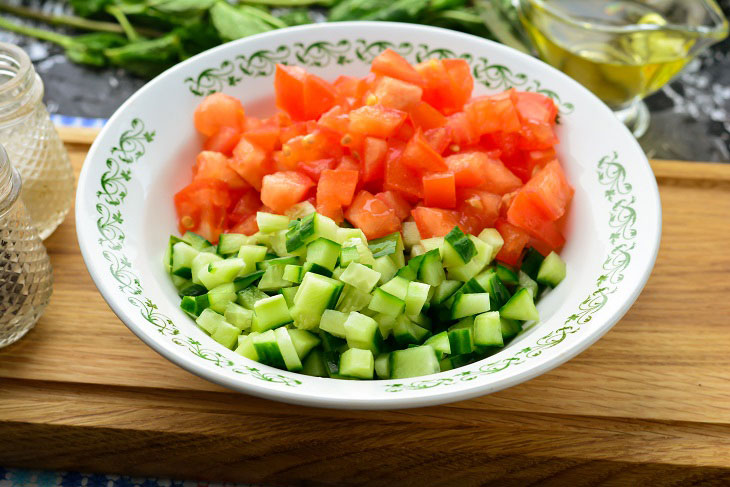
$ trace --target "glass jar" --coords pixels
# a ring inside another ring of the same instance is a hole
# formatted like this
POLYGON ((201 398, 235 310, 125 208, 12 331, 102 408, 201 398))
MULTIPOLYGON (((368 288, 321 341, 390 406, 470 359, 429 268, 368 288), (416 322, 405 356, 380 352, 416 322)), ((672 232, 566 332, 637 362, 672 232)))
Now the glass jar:
POLYGON ((42 81, 36 73, 28 56, 21 48, 10 44, 0 43, 0 141, 23 180, 22 198, 28 209, 32 221, 42 239, 47 238, 64 219, 72 204, 74 183, 74 174, 66 151, 42 101, 44 89, 42 81))
POLYGON ((48 303, 52 292, 52 271, 49 258, 25 207, 19 196, 21 189, 21 179, 19 174, 11 165, 4 149, 0 146, 0 348, 19 340, 33 327, 48 303))

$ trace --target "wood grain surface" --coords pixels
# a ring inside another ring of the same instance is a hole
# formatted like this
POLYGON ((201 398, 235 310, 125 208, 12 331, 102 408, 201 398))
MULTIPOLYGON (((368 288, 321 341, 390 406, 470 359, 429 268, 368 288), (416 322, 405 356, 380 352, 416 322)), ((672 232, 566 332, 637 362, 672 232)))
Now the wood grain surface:
MULTIPOLYGON (((334 411, 286 405, 234 393, 199 378, 171 364, 143 344, 112 314, 93 284, 80 257, 72 214, 46 243, 54 265, 55 289, 51 304, 34 330, 18 343, 0 351, 0 465, 265 483, 275 485, 449 486, 506 485, 730 485, 730 165, 657 161, 652 164, 659 183, 663 207, 663 236, 656 267, 642 295, 625 317, 600 341, 566 364, 527 383, 488 396, 444 406, 400 411, 334 411)), ((68 144, 74 166, 79 171, 88 145, 68 144)))

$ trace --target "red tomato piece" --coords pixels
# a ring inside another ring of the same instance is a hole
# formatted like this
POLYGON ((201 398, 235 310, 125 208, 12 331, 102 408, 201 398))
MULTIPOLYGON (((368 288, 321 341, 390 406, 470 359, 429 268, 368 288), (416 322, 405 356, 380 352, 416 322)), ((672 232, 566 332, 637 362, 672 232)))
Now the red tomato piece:
POLYGON ((338 205, 332 206, 318 203, 314 205, 316 209, 317 213, 326 216, 334 221, 338 224, 342 223, 344 220, 344 213, 342 207, 338 205))
POLYGON ((361 190, 355 197, 350 206, 345 213, 346 219, 354 226, 361 229, 367 238, 372 239, 381 237, 397 231, 400 226, 400 221, 396 215, 394 210, 382 201, 376 198, 369 192, 361 190))
POLYGON ((404 142, 408 142, 412 138, 416 132, 416 130, 410 120, 406 120, 399 128, 395 134, 391 137, 400 140, 404 142))
POLYGON ((284 144, 293 138, 307 133, 307 127, 305 122, 296 122, 286 126, 280 128, 280 142, 282 145, 284 144))
POLYGON ((384 186, 385 190, 390 190, 398 192, 405 198, 411 201, 415 201, 421 198, 423 194, 421 176, 418 172, 411 169, 400 162, 402 151, 391 149, 386 159, 386 170, 384 186))
POLYGON ((541 169, 547 165, 550 162, 557 159, 556 151, 553 147, 548 149, 528 151, 525 155, 527 161, 527 165, 530 170, 531 174, 535 174, 537 170, 541 169))
POLYGON ((228 233, 237 233, 247 235, 253 235, 259 231, 256 215, 254 214, 248 217, 244 220, 232 227, 228 233))
POLYGON ((257 127, 246 131, 243 135, 245 137, 251 142, 266 151, 271 152, 279 148, 281 130, 279 126, 272 123, 264 123, 257 127))
POLYGON ((276 105, 281 109, 287 112, 293 120, 304 120, 308 119, 307 102, 304 96, 304 86, 307 79, 307 73, 303 68, 296 66, 288 66, 277 63, 275 74, 274 84, 276 101, 276 105))
POLYGON ((431 59, 418 64, 415 68, 424 80, 424 88, 423 99, 444 114, 449 115, 461 111, 464 105, 470 99, 473 86, 473 81, 468 63, 464 60, 443 60, 431 59))
POLYGON ((446 126, 451 130, 453 144, 454 143, 458 145, 460 150, 475 144, 479 141, 479 136, 473 131, 465 113, 461 112, 457 112, 448 117, 446 126))
POLYGON ((419 129, 409 141, 404 150, 401 159, 402 163, 412 169, 424 171, 439 172, 447 170, 447 166, 442 157, 427 141, 419 129))
POLYGON ((482 168, 484 175, 484 180, 479 188, 489 192, 502 195, 519 189, 522 185, 522 181, 506 167, 501 161, 487 157, 482 168))
POLYGON ((340 98, 345 99, 361 99, 367 90, 367 83, 364 79, 343 75, 337 78, 333 84, 335 90, 340 98))
POLYGON ((471 73, 471 69, 467 61, 463 59, 444 59, 442 62, 448 74, 451 85, 451 108, 455 111, 462 110, 465 103, 471 98, 474 84, 474 80, 471 73))
POLYGON ((321 116, 317 122, 319 127, 333 132, 341 137, 345 135, 349 129, 349 117, 346 110, 338 105, 332 108, 321 116))
POLYGON ((452 142, 451 130, 447 127, 440 127, 428 130, 423 133, 424 137, 432 148, 439 154, 443 154, 452 142))
POLYGON ((375 197, 381 200, 394 210, 397 217, 402 221, 410 216, 411 206, 399 193, 392 191, 386 191, 375 194, 375 197))
POLYGON ((229 165, 229 159, 220 152, 204 151, 198 154, 193 170, 194 174, 193 181, 201 179, 216 179, 227 183, 228 187, 235 190, 249 188, 249 184, 234 171, 229 165))
POLYGON ((560 164, 557 160, 553 160, 542 169, 536 173, 534 177, 524 186, 521 192, 528 192, 533 193, 538 197, 534 202, 543 215, 550 221, 554 221, 563 216, 574 194, 574 190, 568 182, 563 170, 560 164))
POLYGON ((298 163, 296 169, 309 177, 314 181, 318 181, 323 171, 334 169, 338 161, 334 158, 327 158, 313 161, 305 161, 298 163))
POLYGON ((385 140, 367 136, 364 140, 362 150, 362 175, 363 182, 367 182, 384 179, 385 174, 385 163, 388 147, 385 140))
POLYGON ((233 149, 238 142, 241 136, 241 132, 236 128, 223 126, 219 128, 217 132, 206 139, 203 145, 204 150, 218 152, 227 156, 231 155, 233 149))
POLYGON ((329 110, 334 106, 337 100, 337 94, 333 86, 326 81, 312 74, 308 74, 304 82, 303 93, 305 104, 305 111, 307 119, 316 119, 329 110))
POLYGON ((391 108, 407 112, 410 108, 420 104, 423 91, 422 88, 417 85, 386 76, 383 76, 377 84, 373 94, 378 104, 391 108))
POLYGON ((536 150, 549 149, 556 145, 559 141, 552 125, 545 123, 528 120, 524 122, 520 130, 520 135, 518 145, 519 148, 525 150, 536 150))
POLYGON ((417 225, 421 238, 441 237, 446 235, 456 226, 458 226, 459 222, 455 212, 442 209, 425 207, 421 206, 413 209, 411 213, 417 225))
POLYGON ((240 132, 244 129, 246 120, 244 108, 240 100, 231 96, 220 93, 214 93, 206 97, 198 106, 195 110, 193 117, 196 130, 200 133, 207 137, 214 135, 222 127, 230 127, 240 132))
POLYGON ((484 96, 476 98, 466 104, 464 111, 471 127, 472 132, 478 136, 488 133, 499 131, 508 132, 519 132, 521 125, 516 110, 508 93, 492 96, 484 96))
POLYGON ((423 176, 424 204, 429 207, 448 208, 454 208, 456 204, 456 190, 454 173, 449 172, 443 173, 434 173, 423 176))
POLYGON ((204 237, 213 243, 217 242, 219 236, 225 227, 226 219, 226 211, 230 203, 229 190, 228 185, 222 181, 215 179, 200 179, 193 182, 174 195, 174 202, 178 217, 180 233, 192 231, 204 237))
POLYGON ((522 122, 530 121, 552 125, 555 123, 558 110, 553 100, 545 95, 533 92, 522 92, 514 90, 510 90, 512 99, 520 118, 522 122))
POLYGON ((425 131, 445 126, 447 122, 447 118, 427 102, 421 101, 421 102, 413 106, 409 110, 409 117, 417 128, 421 128, 425 131))
POLYGON ((496 257, 496 259, 509 265, 517 267, 521 260, 523 251, 530 238, 528 234, 523 230, 501 219, 496 222, 495 227, 501 235, 504 241, 503 245, 496 257))
POLYGON ((554 222, 547 219, 540 207, 541 203, 541 199, 536 193, 529 191, 521 190, 517 194, 511 204, 507 213, 507 217, 510 224, 520 227, 532 236, 544 242, 553 249, 559 249, 564 243, 564 239, 554 222))
POLYGON ((304 199, 310 188, 314 187, 314 182, 306 175, 293 171, 282 171, 264 176, 261 191, 261 200, 263 204, 269 207, 276 213, 283 214, 288 208, 304 199))
POLYGON ((398 129, 404 121, 407 113, 378 105, 371 106, 364 106, 350 112, 350 118, 349 131, 381 138, 386 138, 392 136, 398 129))
POLYGON ((450 171, 455 175, 457 187, 478 187, 485 183, 486 177, 485 168, 488 158, 484 152, 473 151, 451 155, 445 158, 445 162, 450 171))
POLYGON ((359 171, 359 166, 353 157, 349 156, 343 156, 340 160, 336 167, 337 170, 350 170, 359 171))
POLYGON ((297 165, 303 162, 309 162, 329 158, 338 158, 341 154, 341 150, 340 146, 323 132, 316 129, 314 132, 304 135, 295 137, 286 142, 282 147, 282 154, 278 161, 284 166, 280 169, 287 170, 292 170, 296 169, 297 165))
POLYGON ((394 78, 420 86, 423 82, 420 75, 414 67, 398 53, 390 49, 387 49, 382 52, 372 61, 371 68, 372 72, 377 74, 394 78))
POLYGON ((359 176, 359 172, 356 170, 337 169, 339 170, 327 170, 323 171, 318 184, 316 197, 317 203, 328 207, 339 206, 349 206, 352 202, 357 185, 359 176))
POLYGON ((261 202, 260 195, 257 191, 251 190, 242 194, 236 202, 234 206, 228 213, 228 220, 233 224, 237 224, 242 222, 252 215, 256 214, 262 206, 261 202))
POLYGON ((253 144, 244 137, 239 142, 233 151, 233 156, 229 161, 230 167, 252 186, 258 190, 261 189, 262 180, 265 175, 272 173, 275 169, 274 163, 269 154, 259 147, 253 144))
POLYGON ((457 208, 458 213, 460 213, 460 222, 465 229, 464 231, 472 234, 477 235, 485 228, 491 228, 499 217, 502 200, 501 196, 484 191, 471 188, 468 188, 457 191, 457 198, 460 202, 457 208))

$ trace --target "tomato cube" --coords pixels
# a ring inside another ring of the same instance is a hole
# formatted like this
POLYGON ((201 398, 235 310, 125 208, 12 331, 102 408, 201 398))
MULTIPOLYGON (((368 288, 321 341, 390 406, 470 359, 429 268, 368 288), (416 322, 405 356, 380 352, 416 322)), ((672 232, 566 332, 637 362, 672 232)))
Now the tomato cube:
POLYGON ((455 212, 443 209, 435 208, 431 208, 422 206, 412 209, 411 213, 417 225, 421 238, 441 237, 446 235, 456 226, 460 223, 455 212))
POLYGON ((433 173, 423 176, 424 204, 429 207, 448 208, 454 208, 456 204, 456 190, 454 173, 448 172, 442 173, 433 173))
POLYGON ((204 151, 198 154, 193 170, 194 175, 193 181, 200 179, 216 179, 225 182, 230 189, 241 189, 250 188, 249 184, 234 171, 229 165, 229 158, 220 152, 204 151))
POLYGON ((457 187, 480 187, 486 180, 486 174, 485 167, 487 164, 488 158, 485 153, 477 151, 471 151, 452 155, 445 158, 445 162, 450 171, 455 175, 457 187))
POLYGON ((206 139, 203 145, 204 150, 218 152, 227 156, 231 156, 233 149, 236 145, 241 137, 240 129, 224 126, 219 128, 217 132, 206 139))
POLYGON ((386 140, 371 137, 366 137, 363 142, 361 162, 362 160, 362 178, 364 182, 368 182, 383 179, 385 174, 385 162, 388 148, 386 140))
POLYGON ((409 141, 404 150, 401 159, 402 163, 412 169, 420 171, 425 171, 438 172, 447 170, 446 164, 440 154, 434 150, 425 138, 419 129, 409 141))
POLYGON ((423 81, 415 68, 399 54, 391 49, 386 49, 373 59, 371 66, 372 72, 381 75, 390 77, 418 85, 422 85, 423 81))
POLYGON ((428 130, 423 133, 424 137, 431 147, 439 154, 443 154, 452 142, 451 130, 447 127, 440 127, 428 130))
POLYGON ((345 213, 346 219, 354 226, 361 229, 368 239, 372 239, 381 237, 397 231, 400 226, 400 222, 393 209, 367 191, 361 190, 356 196, 345 213))
POLYGON ((303 68, 296 66, 288 66, 277 63, 276 67, 274 83, 276 102, 277 107, 283 110, 289 114, 293 120, 306 120, 308 115, 304 93, 304 87, 307 77, 307 73, 303 68))
POLYGON ((193 115, 194 125, 197 131, 203 135, 209 137, 215 134, 222 127, 229 127, 241 132, 245 126, 245 112, 241 101, 231 96, 220 93, 214 93, 206 97, 198 106, 195 110, 193 115))
POLYGON ((318 204, 322 204, 326 206, 349 206, 352 202, 357 185, 359 176, 359 172, 356 170, 336 169, 338 170, 327 170, 323 171, 318 184, 316 196, 318 204))
POLYGON ((337 94, 333 86, 326 81, 312 74, 307 74, 303 87, 303 97, 306 116, 307 119, 316 119, 333 107, 337 101, 337 94))
POLYGON ((426 102, 421 101, 421 102, 411 107, 408 112, 411 120, 417 128, 423 129, 424 131, 441 127, 447 124, 447 118, 437 110, 426 102))
POLYGON ((303 161, 298 163, 296 169, 305 174, 314 181, 318 181, 323 171, 330 169, 334 169, 338 162, 336 158, 328 158, 324 159, 320 159, 312 161, 303 161))
POLYGON ((508 93, 492 96, 484 96, 476 98, 466 104, 464 111, 473 133, 479 136, 484 134, 498 131, 502 131, 507 133, 520 131, 521 125, 517 112, 508 93))
POLYGON ((520 263, 523 251, 530 238, 528 234, 523 230, 501 219, 496 222, 495 227, 501 235, 504 241, 503 245, 496 257, 496 259, 509 265, 517 267, 520 263))
POLYGON ((385 138, 389 137, 395 133, 404 121, 406 117, 406 113, 401 111, 385 107, 381 105, 373 105, 371 106, 364 106, 350 112, 350 118, 349 131, 381 138, 385 138))
POLYGON ((457 200, 460 202, 456 209, 460 215, 460 222, 464 228, 464 231, 472 234, 477 235, 485 228, 492 228, 500 214, 500 209, 502 202, 502 196, 472 188, 465 188, 457 191, 457 200))
POLYGON ((270 156, 261 148, 253 144, 244 137, 239 142, 233 150, 233 156, 229 161, 230 167, 252 186, 258 190, 261 189, 262 180, 265 175, 272 173, 275 169, 274 163, 270 156))
POLYGON ((410 108, 420 104, 423 91, 422 88, 417 85, 386 76, 385 75, 378 83, 373 94, 378 104, 391 108, 407 112, 410 108))
POLYGON ((421 198, 423 194, 422 188, 421 175, 407 166, 401 163, 400 159, 403 152, 392 148, 386 159, 385 189, 399 192, 405 198, 412 201, 415 201, 421 198))
POLYGON ((482 170, 485 178, 479 187, 484 190, 493 193, 502 195, 519 189, 522 185, 522 180, 510 171, 500 160, 487 157, 482 166, 482 170))
POLYGON ((517 193, 511 204, 507 213, 508 222, 519 227, 532 236, 544 242, 553 249, 559 249, 564 243, 564 238, 554 222, 547 218, 540 207, 542 202, 540 196, 533 192, 523 190, 517 193))
POLYGON ((212 242, 217 242, 219 236, 225 227, 226 219, 226 211, 230 203, 229 190, 228 185, 222 181, 215 179, 197 179, 174 195, 174 202, 178 217, 180 234, 190 230, 197 233, 212 242))
POLYGON ((557 160, 553 160, 531 178, 521 191, 534 193, 537 198, 534 202, 545 217, 550 221, 554 221, 561 217, 565 212, 572 198, 574 191, 567 179, 560 164, 557 160))
POLYGON ((410 216, 411 206, 409 202, 402 197, 399 193, 392 191, 383 191, 375 195, 375 197, 381 200, 393 209, 397 217, 402 221, 410 216))
POLYGON ((291 206, 305 199, 309 189, 313 187, 314 183, 310 178, 303 174, 293 171, 282 171, 264 176, 261 189, 261 201, 267 206, 277 213, 282 214, 291 206))
POLYGON ((279 126, 272 123, 264 123, 257 127, 246 130, 243 135, 245 137, 251 142, 266 151, 271 152, 277 149, 280 145, 280 139, 281 129, 279 126))

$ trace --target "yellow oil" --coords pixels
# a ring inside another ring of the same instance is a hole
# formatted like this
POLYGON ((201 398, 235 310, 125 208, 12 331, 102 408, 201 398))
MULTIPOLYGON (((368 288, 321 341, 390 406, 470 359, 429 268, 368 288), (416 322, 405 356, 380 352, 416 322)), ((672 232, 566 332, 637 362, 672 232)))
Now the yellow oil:
POLYGON ((543 0, 549 9, 560 14, 556 16, 532 0, 523 0, 521 19, 530 37, 543 60, 556 67, 581 83, 614 109, 623 108, 659 89, 676 75, 693 56, 690 52, 695 40, 690 33, 672 30, 658 30, 615 32, 599 26, 621 26, 641 24, 663 25, 667 23, 664 17, 643 2, 632 1, 580 0, 543 0), (575 22, 564 22, 568 17, 575 22))

